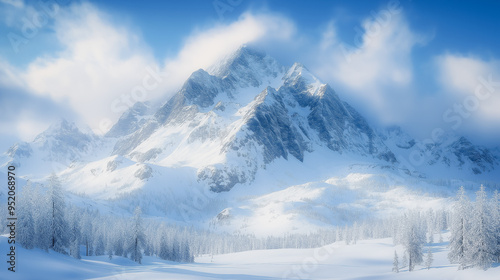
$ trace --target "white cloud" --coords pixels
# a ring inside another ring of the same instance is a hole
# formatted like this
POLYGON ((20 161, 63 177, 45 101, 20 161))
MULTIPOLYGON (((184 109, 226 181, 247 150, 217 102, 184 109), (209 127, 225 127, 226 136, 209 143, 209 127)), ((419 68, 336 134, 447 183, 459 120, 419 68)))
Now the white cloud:
POLYGON ((444 91, 453 102, 464 107, 467 112, 471 114, 471 118, 476 126, 481 126, 500 125, 500 94, 500 61, 494 60, 484 60, 480 58, 472 56, 466 56, 458 54, 445 54, 437 57, 435 61, 438 71, 438 79, 444 91))
POLYGON ((337 33, 335 27, 335 21, 331 20, 328 24, 326 28, 322 34, 322 37, 320 43, 320 49, 324 51, 327 50, 332 47, 338 42, 337 33))
POLYGON ((120 115, 115 116, 110 104, 117 98, 124 94, 128 94, 135 85, 140 84, 147 66, 155 64, 147 48, 141 45, 139 39, 123 28, 114 27, 106 20, 107 16, 89 4, 73 5, 67 10, 61 11, 55 22, 55 31, 58 39, 64 49, 62 52, 49 56, 40 57, 29 65, 23 76, 30 91, 43 96, 48 96, 57 102, 66 102, 88 123, 96 129, 101 118, 110 116, 115 119, 120 115))
POLYGON ((185 80, 191 73, 200 68, 206 68, 225 55, 243 44, 271 38, 280 40, 289 38, 294 31, 293 24, 281 17, 268 14, 255 15, 247 13, 241 16, 239 20, 228 25, 222 25, 200 31, 189 36, 181 50, 175 57, 166 60, 163 67, 155 60, 151 52, 136 35, 108 20, 108 16, 89 3, 74 5, 63 11, 55 20, 55 32, 59 41, 63 47, 63 51, 49 56, 40 57, 30 64, 22 76, 30 91, 42 96, 47 96, 60 103, 66 102, 97 132, 104 132, 109 127, 102 127, 103 119, 116 120, 126 108, 136 101, 161 98, 164 102, 185 80), (155 79, 152 70, 161 76, 155 79))
POLYGON ((317 58, 316 63, 310 68, 323 79, 330 82, 336 88, 340 88, 344 95, 349 95, 350 101, 358 100, 358 103, 370 104, 368 111, 377 116, 383 121, 392 122, 400 118, 402 113, 408 110, 412 105, 415 95, 409 88, 413 81, 413 67, 411 57, 412 48, 423 42, 422 37, 412 32, 406 20, 400 10, 394 10, 390 12, 386 10, 385 17, 369 18, 363 21, 361 27, 355 28, 357 32, 350 43, 340 42, 335 35, 335 27, 331 23, 324 32, 318 53, 314 54, 317 58))
POLYGON ((438 69, 438 80, 446 89, 457 94, 469 94, 473 92, 478 82, 479 76, 483 76, 490 74, 494 71, 494 63, 484 61, 478 58, 459 55, 446 54, 437 57, 436 62, 438 69))

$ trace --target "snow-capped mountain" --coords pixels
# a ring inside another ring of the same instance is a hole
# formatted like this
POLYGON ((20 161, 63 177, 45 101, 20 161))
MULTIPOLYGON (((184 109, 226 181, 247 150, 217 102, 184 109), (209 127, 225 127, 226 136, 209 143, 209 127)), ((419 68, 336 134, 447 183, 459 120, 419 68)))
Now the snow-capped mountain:
POLYGON ((37 136, 31 143, 23 142, 15 143, 4 155, 5 164, 13 164, 19 167, 22 167, 25 172, 26 176, 37 178, 68 167, 73 161, 80 161, 87 158, 94 153, 97 146, 100 145, 101 140, 89 128, 83 132, 73 123, 62 119, 53 124, 46 130, 37 136))
POLYGON ((56 172, 65 183, 65 188, 73 193, 82 194, 91 199, 104 200, 127 209, 132 200, 141 203, 146 212, 180 220, 197 219, 220 226, 217 216, 239 229, 258 229, 263 217, 268 217, 268 225, 279 225, 281 229, 292 230, 308 223, 312 226, 339 222, 347 212, 362 216, 407 204, 393 195, 412 197, 412 201, 433 204, 433 200, 425 196, 420 201, 415 193, 405 194, 401 186, 446 192, 451 180, 460 179, 460 184, 481 181, 499 182, 499 150, 476 146, 463 137, 447 136, 439 143, 425 143, 413 138, 399 128, 375 131, 363 116, 340 98, 330 85, 323 83, 305 67, 297 62, 287 69, 269 56, 247 47, 243 47, 208 69, 195 71, 177 92, 161 106, 139 102, 125 112, 105 136, 98 136, 67 121, 60 121, 38 136, 32 143, 17 143, 3 155, 2 163, 18 165, 24 178, 42 181, 52 172, 56 172), (437 185, 427 179, 444 179, 449 183, 437 185), (410 159, 416 156, 421 159, 417 164, 410 159))
MULTIPOLYGON (((198 168, 198 178, 209 183, 212 190, 217 192, 230 190, 235 184, 254 181, 255 173, 277 158, 287 159, 291 156, 302 161, 319 146, 324 146, 340 155, 344 153, 354 153, 382 160, 392 164, 396 162, 395 156, 385 145, 359 113, 342 101, 330 86, 322 83, 303 66, 297 63, 287 70, 272 58, 243 46, 238 51, 207 71, 200 69, 192 74, 178 93, 157 111, 152 119, 118 142, 114 149, 114 153, 142 162, 148 162, 164 166, 181 165, 198 168)), ((123 125, 122 120, 137 115, 134 110, 125 114, 111 131, 110 136, 121 135, 115 131, 128 132, 129 126, 123 125)), ((130 123, 136 123, 135 118, 130 123)))

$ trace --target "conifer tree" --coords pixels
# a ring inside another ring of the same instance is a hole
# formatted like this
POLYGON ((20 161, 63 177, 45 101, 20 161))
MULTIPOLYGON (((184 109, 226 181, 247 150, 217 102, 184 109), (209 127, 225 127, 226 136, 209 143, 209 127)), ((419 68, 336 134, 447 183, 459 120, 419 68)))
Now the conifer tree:
POLYGON ((49 217, 50 226, 51 230, 51 243, 50 248, 57 252, 61 253, 66 254, 65 248, 69 246, 68 231, 68 227, 65 218, 65 202, 63 192, 62 194, 61 184, 57 176, 54 173, 49 180, 48 206, 50 210, 49 217))
POLYGON ((132 226, 132 237, 130 243, 129 250, 131 254, 130 259, 141 264, 142 260, 142 252, 145 240, 143 231, 142 212, 139 206, 134 210, 134 216, 132 226))
POLYGON ((399 261, 398 256, 396 251, 394 251, 393 267, 392 270, 394 272, 399 273, 399 261))
POLYGON ((33 195, 33 189, 30 182, 28 181, 27 185, 23 187, 22 191, 20 192, 18 205, 18 221, 17 232, 18 236, 17 239, 20 244, 25 248, 30 249, 34 248, 35 244, 35 230, 33 212, 32 212, 34 207, 33 202, 32 193, 33 195))
POLYGON ((430 248, 428 248, 428 251, 426 256, 425 265, 428 270, 429 270, 432 265, 433 261, 433 256, 432 252, 430 248))
POLYGON ((470 247, 467 251, 467 257, 473 266, 477 266, 485 270, 489 268, 494 261, 497 247, 497 242, 493 227, 494 222, 491 219, 489 204, 484 186, 481 185, 480 189, 476 194, 476 199, 473 210, 474 212, 471 218, 470 237, 470 247))
POLYGON ((75 258, 77 259, 81 259, 80 250, 81 231, 79 219, 79 215, 77 214, 77 210, 73 208, 70 212, 69 217, 70 231, 69 236, 70 234, 70 255, 75 258))
POLYGON ((403 240, 403 245, 405 249, 408 256, 408 270, 413 272, 415 265, 422 263, 423 259, 422 250, 422 246, 425 241, 425 230, 420 226, 418 213, 410 213, 404 217, 403 240))
POLYGON ((457 200, 454 205, 451 223, 450 251, 448 257, 451 263, 459 263, 459 269, 465 269, 467 265, 467 251, 470 246, 470 239, 468 235, 470 234, 470 222, 469 215, 471 207, 463 185, 459 190, 457 196, 457 200))
POLYGON ((167 239, 165 235, 163 234, 162 234, 160 243, 160 247, 159 254, 158 256, 162 259, 166 260, 170 260, 171 256, 170 249, 169 250, 167 239))
POLYGON ((403 254, 402 264, 401 268, 403 268, 407 267, 408 263, 408 258, 406 252, 403 254))
POLYGON ((491 213, 492 226, 494 231, 496 242, 495 251, 494 255, 495 253, 496 262, 500 262, 500 194, 496 189, 495 191, 492 198, 490 203, 491 213))

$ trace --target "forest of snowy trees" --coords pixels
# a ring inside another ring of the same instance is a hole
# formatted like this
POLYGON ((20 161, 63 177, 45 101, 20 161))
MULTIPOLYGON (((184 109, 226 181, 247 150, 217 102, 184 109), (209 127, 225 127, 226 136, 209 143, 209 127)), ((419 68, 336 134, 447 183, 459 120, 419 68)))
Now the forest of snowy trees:
POLYGON ((483 187, 477 192, 475 202, 470 201, 463 187, 458 192, 457 200, 450 211, 440 210, 408 211, 402 215, 384 219, 355 222, 350 226, 342 226, 309 234, 289 234, 278 237, 257 238, 251 235, 241 235, 217 233, 211 231, 165 224, 157 219, 143 219, 140 207, 136 208, 133 216, 126 218, 113 215, 102 215, 96 210, 88 210, 67 203, 57 176, 51 176, 48 187, 27 185, 20 192, 18 207, 18 242, 26 248, 40 248, 44 250, 51 250, 80 259, 81 255, 92 256, 106 255, 110 258, 117 256, 127 257, 141 264, 142 256, 155 256, 162 259, 183 262, 193 262, 196 255, 209 254, 220 254, 251 250, 289 248, 314 248, 340 241, 350 244, 356 244, 357 240, 392 237, 395 245, 403 245, 404 251, 401 261, 396 251, 394 257, 394 271, 407 267, 410 272, 418 265, 423 265, 427 268, 431 267, 433 258, 431 250, 423 246, 442 241, 442 232, 447 230, 451 232, 449 261, 458 264, 460 269, 475 267, 487 269, 495 262, 500 262, 500 195, 496 191, 490 199, 483 187), (438 235, 440 240, 434 240, 434 235, 438 235))
POLYGON ((81 250, 82 246, 86 256, 98 255, 121 256, 127 257, 141 264, 142 255, 157 256, 163 259, 182 262, 193 262, 194 257, 190 250, 187 238, 176 228, 168 228, 159 225, 153 233, 152 223, 144 223, 140 207, 136 208, 134 215, 131 219, 107 216, 101 216, 98 211, 85 210, 71 205, 67 205, 59 181, 56 176, 51 176, 48 189, 39 186, 34 187, 29 184, 24 187, 19 197, 18 210, 18 242, 25 248, 40 248, 46 250, 50 249, 63 254, 68 254, 77 259, 81 258, 81 250))
POLYGON ((496 191, 491 199, 488 199, 485 189, 482 185, 480 189, 476 194, 475 202, 470 202, 463 187, 459 190, 456 203, 453 210, 450 229, 451 233, 449 259, 451 262, 459 264, 459 269, 464 269, 470 267, 478 267, 484 269, 488 269, 492 263, 500 261, 500 194, 496 191))
MULTIPOLYGON (((448 257, 451 263, 459 263, 459 269, 474 267, 486 270, 495 262, 500 262, 500 195, 497 190, 489 200, 484 185, 476 193, 475 203, 470 201, 463 187, 459 189, 456 201, 449 213, 443 212, 436 212, 430 210, 425 213, 417 212, 409 212, 402 217, 399 225, 396 229, 393 236, 395 244, 400 244, 404 246, 405 250, 402 267, 408 267, 409 272, 413 270, 415 265, 424 263, 423 245, 435 242, 433 236, 437 233, 441 234, 443 230, 450 230, 451 235, 449 244, 450 250, 448 257)), ((432 253, 429 248, 425 257, 425 267, 429 268, 432 263, 432 253)), ((401 265, 395 252, 393 271, 398 272, 401 265)))

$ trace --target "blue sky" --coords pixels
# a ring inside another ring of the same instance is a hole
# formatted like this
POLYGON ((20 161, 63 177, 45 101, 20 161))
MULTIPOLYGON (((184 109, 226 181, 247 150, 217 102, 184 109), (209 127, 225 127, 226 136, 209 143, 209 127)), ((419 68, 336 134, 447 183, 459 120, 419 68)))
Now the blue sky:
POLYGON ((146 92, 144 99, 160 103, 168 99, 193 71, 207 67, 225 54, 244 44, 254 46, 273 56, 287 67, 296 61, 301 62, 323 81, 329 83, 341 97, 355 107, 376 127, 399 125, 419 139, 428 139, 436 129, 468 136, 478 144, 497 145, 500 135, 500 76, 500 39, 497 35, 500 25, 497 13, 500 9, 499 1, 261 1, 232 0, 202 1, 41 1, 0 0, 0 110, 4 113, 0 121, 1 146, 2 150, 19 140, 29 141, 61 116, 87 125, 97 133, 103 132, 121 115, 124 101, 149 72, 167 73, 156 87, 146 92))

